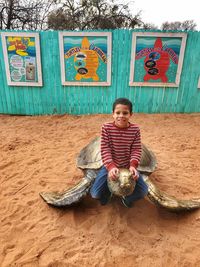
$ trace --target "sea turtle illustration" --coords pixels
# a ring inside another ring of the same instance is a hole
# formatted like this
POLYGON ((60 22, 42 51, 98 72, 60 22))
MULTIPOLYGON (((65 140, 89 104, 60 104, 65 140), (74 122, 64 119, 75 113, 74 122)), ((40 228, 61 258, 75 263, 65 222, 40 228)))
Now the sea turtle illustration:
POLYGON ((35 43, 31 41, 29 37, 8 37, 8 51, 11 52, 15 51, 16 53, 17 54, 21 56, 27 56, 28 54, 27 50, 28 46, 34 46, 35 44, 35 43))
MULTIPOLYGON (((59 207, 65 206, 69 206, 82 200, 88 193, 90 188, 96 177, 98 171, 102 164, 100 152, 100 138, 98 137, 93 140, 85 147, 81 150, 79 155, 77 159, 77 166, 83 170, 84 176, 78 184, 71 188, 67 189, 62 192, 41 192, 40 195, 48 204, 59 207)), ((138 169, 143 177, 143 178, 148 186, 148 200, 161 207, 165 208, 170 211, 183 211, 196 209, 200 207, 200 198, 196 199, 186 200, 180 200, 165 193, 159 190, 156 186, 150 179, 148 176, 155 170, 157 162, 154 153, 143 144, 142 145, 142 157, 138 169)), ((129 194, 131 189, 132 191, 134 186, 132 186, 128 180, 124 183, 121 181, 113 184, 108 181, 108 185, 112 193, 118 196, 121 196, 125 194, 129 194)), ((125 169, 125 174, 122 175, 122 180, 127 178, 127 172, 125 169)), ((131 175, 129 179, 132 179, 131 175)))
POLYGON ((74 47, 65 53, 65 57, 66 59, 72 56, 74 56, 74 66, 77 72, 76 77, 75 75, 75 80, 79 81, 82 79, 87 79, 92 78, 94 82, 95 81, 99 81, 99 75, 98 77, 97 72, 99 65, 99 57, 105 64, 107 61, 106 56, 102 50, 98 47, 95 46, 91 44, 90 43, 87 37, 83 37, 81 44, 81 47, 74 47))
POLYGON ((145 56, 144 62, 144 66, 146 73, 144 77, 144 81, 148 81, 151 79, 156 80, 161 79, 162 82, 167 82, 168 80, 168 76, 167 78, 166 73, 169 67, 170 63, 170 58, 176 64, 178 64, 178 57, 174 51, 171 48, 167 47, 163 47, 162 41, 161 37, 157 38, 154 44, 154 48, 145 48, 140 51, 136 54, 136 60, 141 58, 145 56))

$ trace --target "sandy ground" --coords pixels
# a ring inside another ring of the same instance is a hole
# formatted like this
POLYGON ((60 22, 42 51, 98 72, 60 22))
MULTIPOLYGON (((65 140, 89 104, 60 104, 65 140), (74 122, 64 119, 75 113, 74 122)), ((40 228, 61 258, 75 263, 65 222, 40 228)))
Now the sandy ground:
MULTIPOLYGON (((76 168, 76 157, 82 147, 99 134, 102 123, 111 120, 111 115, 61 116, 40 116, 36 117, 0 115, 0 220, 0 266, 50 266, 55 267, 72 266, 110 267, 114 266, 137 267, 160 266, 165 267, 176 267, 200 266, 200 210, 181 214, 171 213, 152 204, 145 200, 139 200, 131 210, 123 207, 118 198, 113 199, 107 206, 103 206, 88 196, 78 206, 62 209, 54 208, 47 205, 39 196, 39 192, 56 190, 61 191, 77 183, 82 178, 82 172, 76 168)), ((154 152, 158 161, 157 170, 151 175, 151 179, 164 191, 179 198, 185 199, 195 197, 200 197, 200 185, 199 181, 200 165, 200 114, 135 114, 132 120, 140 125, 143 143, 150 147, 154 152)))

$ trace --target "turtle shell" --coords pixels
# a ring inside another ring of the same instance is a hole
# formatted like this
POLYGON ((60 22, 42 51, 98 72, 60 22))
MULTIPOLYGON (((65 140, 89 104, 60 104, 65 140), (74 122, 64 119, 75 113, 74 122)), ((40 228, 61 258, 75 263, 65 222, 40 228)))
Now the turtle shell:
MULTIPOLYGON (((99 169, 102 165, 101 155, 100 150, 100 137, 97 137, 91 141, 88 145, 83 148, 77 158, 77 167, 78 167, 84 170, 85 169, 99 169)), ((156 158, 152 151, 150 151, 143 143, 142 145, 142 155, 140 163, 138 167, 138 170, 142 173, 150 174, 151 173, 155 170, 156 166, 156 158)))

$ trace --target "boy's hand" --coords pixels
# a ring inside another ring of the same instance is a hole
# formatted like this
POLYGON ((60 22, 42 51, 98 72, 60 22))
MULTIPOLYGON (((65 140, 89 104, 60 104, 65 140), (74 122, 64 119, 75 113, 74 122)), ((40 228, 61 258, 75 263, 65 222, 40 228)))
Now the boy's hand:
POLYGON ((115 167, 113 168, 109 171, 108 176, 113 180, 117 180, 119 175, 119 169, 115 167))
POLYGON ((137 181, 139 177, 139 175, 136 169, 132 166, 131 165, 129 169, 132 174, 134 180, 137 181))

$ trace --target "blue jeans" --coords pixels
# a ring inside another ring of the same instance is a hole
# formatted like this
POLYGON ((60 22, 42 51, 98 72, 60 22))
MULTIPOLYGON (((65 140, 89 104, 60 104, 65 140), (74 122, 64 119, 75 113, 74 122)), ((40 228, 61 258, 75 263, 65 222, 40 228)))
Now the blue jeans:
MULTIPOLYGON (((107 169, 103 166, 98 173, 92 186, 90 190, 90 195, 91 193, 92 198, 100 199, 103 193, 104 194, 105 194, 110 191, 109 190, 107 183, 107 177, 108 173, 107 169)), ((136 185, 134 190, 132 194, 128 196, 125 197, 126 200, 130 203, 131 203, 145 197, 147 195, 148 191, 148 187, 146 183, 144 181, 140 173, 139 176, 139 177, 137 181, 136 180, 136 185)))

